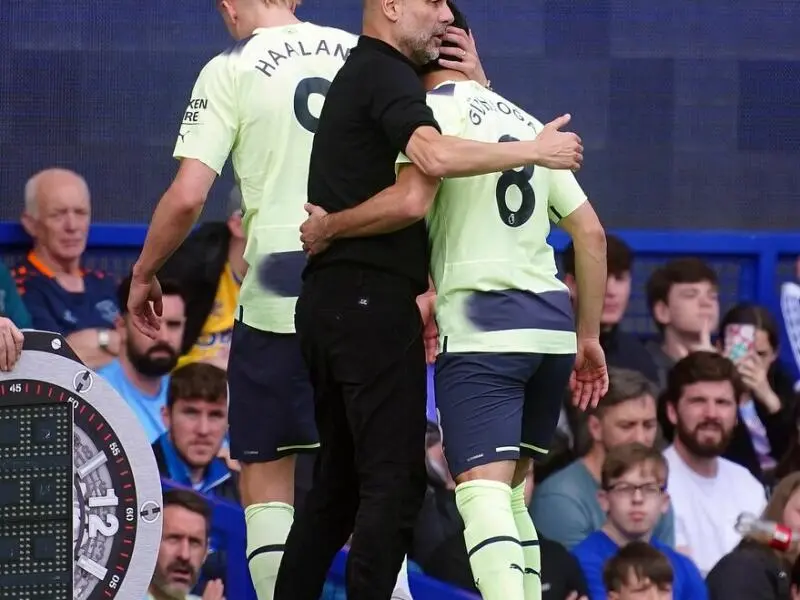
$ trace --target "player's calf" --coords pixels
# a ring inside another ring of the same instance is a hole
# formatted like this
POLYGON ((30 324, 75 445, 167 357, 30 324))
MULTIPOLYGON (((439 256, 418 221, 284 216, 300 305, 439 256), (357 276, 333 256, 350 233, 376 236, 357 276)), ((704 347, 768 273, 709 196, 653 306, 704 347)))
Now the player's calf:
POLYGON ((523 600, 525 562, 511 503, 512 490, 510 486, 516 464, 512 461, 499 461, 474 467, 456 475, 456 503, 465 524, 465 539, 472 571, 477 586, 484 600, 523 600))
POLYGON ((240 490, 245 510, 247 537, 247 558, 252 580, 259 600, 272 600, 276 581, 286 541, 294 519, 294 482, 295 456, 288 456, 274 461, 263 463, 243 463, 240 479, 240 490))
POLYGON ((541 600, 542 596, 541 579, 541 551, 537 532, 527 506, 525 490, 528 476, 532 477, 533 459, 528 457, 522 457, 517 461, 512 480, 511 507, 523 552, 525 565, 524 572, 524 586, 525 600, 541 600))

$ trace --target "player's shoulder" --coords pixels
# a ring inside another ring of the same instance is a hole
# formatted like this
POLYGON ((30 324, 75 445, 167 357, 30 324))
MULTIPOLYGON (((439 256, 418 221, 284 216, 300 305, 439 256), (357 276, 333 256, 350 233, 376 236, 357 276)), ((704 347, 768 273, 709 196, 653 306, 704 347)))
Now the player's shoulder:
POLYGON ((358 43, 358 36, 343 29, 306 22, 304 24, 308 26, 310 30, 315 30, 327 38, 332 38, 352 48, 358 43))
POLYGON ((468 91, 460 84, 463 82, 445 82, 427 91, 426 96, 426 102, 434 111, 439 110, 446 110, 460 112, 460 107, 466 107, 468 98, 468 91))
POLYGON ((246 40, 242 40, 209 59, 202 68, 198 77, 199 80, 218 79, 225 76, 225 74, 230 72, 235 65, 239 54, 234 48, 237 44, 243 43, 246 40))

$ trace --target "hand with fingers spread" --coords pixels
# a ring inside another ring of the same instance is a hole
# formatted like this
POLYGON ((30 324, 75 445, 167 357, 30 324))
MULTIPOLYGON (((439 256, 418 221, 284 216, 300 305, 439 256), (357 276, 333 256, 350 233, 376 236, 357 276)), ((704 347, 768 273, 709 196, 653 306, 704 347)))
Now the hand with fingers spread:
POLYGON ((604 352, 598 339, 594 338, 580 339, 579 337, 575 365, 570 380, 570 388, 574 405, 582 410, 596 407, 600 400, 608 391, 609 383, 609 376, 604 352))
POLYGON ((455 44, 455 46, 441 46, 440 51, 439 65, 444 68, 459 71, 480 85, 487 86, 489 82, 485 74, 478 55, 474 38, 471 33, 467 34, 463 29, 451 26, 447 28, 443 41, 455 44))
POLYGON ((224 587, 222 581, 218 579, 210 581, 206 584, 201 600, 225 600, 224 595, 224 587))
POLYGON ((583 149, 581 137, 574 133, 559 130, 568 125, 572 115, 566 114, 555 119, 546 125, 536 138, 542 153, 541 165, 551 169, 569 169, 573 171, 579 170, 583 161, 583 149))
POLYGON ((5 372, 11 371, 19 359, 21 354, 24 340, 23 334, 14 324, 10 319, 4 317, 0 317, 0 371, 5 372))
POLYGON ((326 230, 326 218, 328 213, 324 209, 312 204, 308 203, 304 205, 304 209, 309 216, 306 220, 300 227, 302 247, 308 257, 313 256, 325 251, 330 246, 330 238, 326 230))
POLYGON ((134 265, 128 300, 127 309, 135 327, 147 336, 153 339, 157 337, 160 326, 161 317, 163 310, 163 296, 160 284, 155 276, 142 276, 138 274, 134 265))

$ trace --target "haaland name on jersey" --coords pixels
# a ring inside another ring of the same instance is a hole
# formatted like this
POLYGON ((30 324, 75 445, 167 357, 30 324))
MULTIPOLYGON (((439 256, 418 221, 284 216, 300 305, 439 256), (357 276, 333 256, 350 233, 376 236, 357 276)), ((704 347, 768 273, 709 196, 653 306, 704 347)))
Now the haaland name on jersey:
POLYGON ((316 50, 309 52, 301 40, 295 43, 287 42, 283 45, 285 54, 272 49, 267 50, 270 60, 262 58, 257 61, 255 68, 269 77, 278 69, 282 61, 288 60, 294 57, 304 57, 325 55, 346 60, 351 50, 340 43, 330 42, 322 38, 318 44, 316 50))

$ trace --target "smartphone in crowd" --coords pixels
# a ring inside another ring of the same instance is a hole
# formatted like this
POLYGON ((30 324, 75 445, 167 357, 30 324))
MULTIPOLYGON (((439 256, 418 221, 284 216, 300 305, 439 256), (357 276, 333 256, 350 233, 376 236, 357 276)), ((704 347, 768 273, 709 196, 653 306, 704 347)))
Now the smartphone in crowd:
POLYGON ((735 362, 753 353, 755 349, 755 344, 756 326, 747 324, 730 324, 725 328, 724 335, 724 352, 726 357, 735 362))

